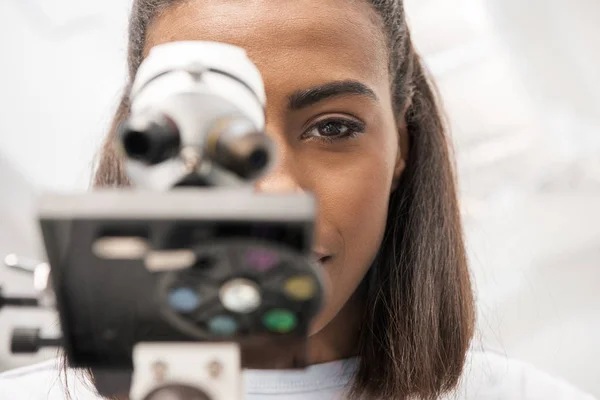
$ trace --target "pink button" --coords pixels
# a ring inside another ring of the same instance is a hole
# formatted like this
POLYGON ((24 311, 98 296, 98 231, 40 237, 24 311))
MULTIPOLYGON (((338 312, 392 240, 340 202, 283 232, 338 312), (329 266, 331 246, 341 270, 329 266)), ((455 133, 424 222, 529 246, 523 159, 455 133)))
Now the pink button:
POLYGON ((246 255, 246 263, 252 268, 260 272, 264 272, 273 268, 279 261, 278 255, 273 252, 269 251, 261 250, 250 250, 246 255))

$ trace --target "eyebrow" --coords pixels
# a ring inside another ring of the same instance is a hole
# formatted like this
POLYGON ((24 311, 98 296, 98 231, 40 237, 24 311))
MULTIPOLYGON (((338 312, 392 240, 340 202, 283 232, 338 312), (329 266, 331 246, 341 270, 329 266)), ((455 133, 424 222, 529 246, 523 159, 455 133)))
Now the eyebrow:
POLYGON ((374 100, 378 101, 377 97, 372 89, 361 83, 353 80, 345 80, 343 81, 334 81, 321 85, 310 88, 297 91, 291 94, 288 99, 288 108, 293 111, 299 110, 315 104, 329 98, 347 95, 360 95, 369 97, 374 100))

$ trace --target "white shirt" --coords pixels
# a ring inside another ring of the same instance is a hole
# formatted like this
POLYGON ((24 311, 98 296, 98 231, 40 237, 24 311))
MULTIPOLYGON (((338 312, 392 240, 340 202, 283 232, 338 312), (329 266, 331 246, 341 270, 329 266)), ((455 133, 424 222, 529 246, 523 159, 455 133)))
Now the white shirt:
MULTIPOLYGON (((456 390, 442 399, 447 400, 595 400, 592 396, 584 393, 564 382, 539 371, 527 364, 513 360, 492 352, 473 351, 469 355, 461 381, 456 390)), ((315 365, 301 371, 286 371, 272 370, 266 371, 248 370, 243 373, 247 400, 315 400, 344 399, 344 392, 358 365, 358 359, 351 359, 315 365)), ((57 360, 11 371, 0 376, 0 400, 66 400, 64 379, 59 377, 57 360)), ((67 381, 72 400, 101 400, 90 383, 77 370, 70 370, 67 375, 67 381)))

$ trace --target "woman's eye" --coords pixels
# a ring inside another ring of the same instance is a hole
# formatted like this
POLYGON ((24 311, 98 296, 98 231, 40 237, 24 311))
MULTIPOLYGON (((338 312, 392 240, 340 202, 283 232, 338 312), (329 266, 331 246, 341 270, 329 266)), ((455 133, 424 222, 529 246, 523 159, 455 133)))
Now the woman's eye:
POLYGON ((303 136, 304 139, 313 138, 326 141, 330 141, 355 137, 357 136, 365 130, 365 124, 360 122, 348 119, 334 118, 336 119, 328 119, 317 122, 308 129, 303 136))

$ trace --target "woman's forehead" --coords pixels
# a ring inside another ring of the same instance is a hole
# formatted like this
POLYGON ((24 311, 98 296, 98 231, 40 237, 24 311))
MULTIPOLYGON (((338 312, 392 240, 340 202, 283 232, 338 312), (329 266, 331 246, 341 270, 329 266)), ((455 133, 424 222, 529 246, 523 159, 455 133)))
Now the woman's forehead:
POLYGON ((224 42, 243 47, 261 72, 267 86, 273 79, 280 85, 286 80, 304 80, 306 84, 318 84, 324 81, 354 79, 375 86, 388 81, 386 42, 377 15, 368 1, 336 0, 200 0, 181 3, 165 11, 153 22, 148 32, 144 55, 155 45, 178 40, 206 40, 224 42))

